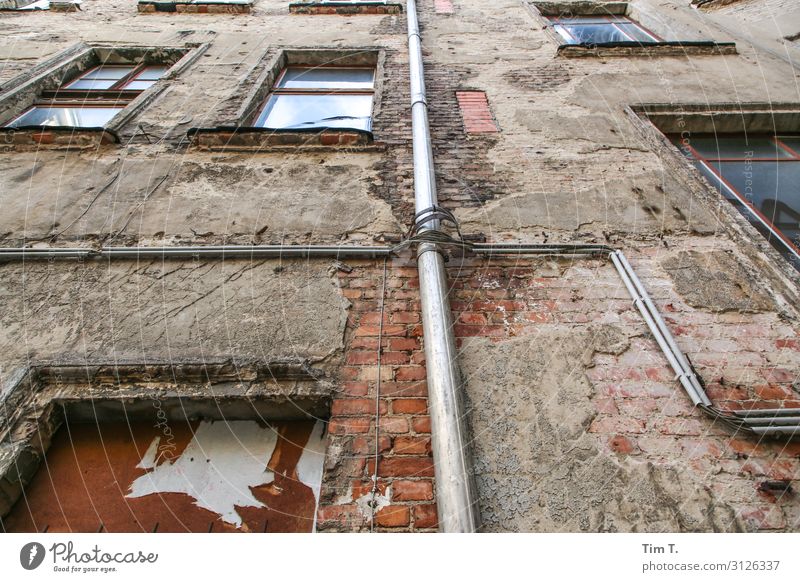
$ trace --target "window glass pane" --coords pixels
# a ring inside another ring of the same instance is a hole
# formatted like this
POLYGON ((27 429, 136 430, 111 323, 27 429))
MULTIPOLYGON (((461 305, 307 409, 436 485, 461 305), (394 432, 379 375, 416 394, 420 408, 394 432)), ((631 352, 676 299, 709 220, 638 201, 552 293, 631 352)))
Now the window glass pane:
POLYGON ((657 39, 640 27, 639 25, 632 22, 624 22, 617 25, 626 33, 630 36, 632 40, 648 42, 655 42, 657 39))
POLYGON ((133 71, 136 68, 132 66, 102 66, 86 72, 75 80, 65 85, 64 88, 90 90, 107 89, 115 83, 133 71))
MULTIPOLYGON (((748 162, 710 162, 709 165, 718 171, 729 185, 751 204, 787 238, 796 246, 800 246, 800 162, 748 162)), ((782 241, 759 222, 721 183, 721 181, 699 162, 699 167, 721 193, 735 205, 784 256, 793 256, 782 241)))
MULTIPOLYGON (((603 24, 592 24, 588 25, 580 24, 563 24, 556 26, 557 31, 561 26, 570 33, 578 41, 571 41, 572 43, 581 44, 592 44, 618 42, 631 42, 629 38, 612 24, 607 22, 603 24)), ((559 31, 562 36, 566 38, 568 37, 559 31)))
POLYGON ((688 135, 688 143, 704 157, 709 159, 724 158, 742 158, 746 159, 773 158, 788 159, 793 156, 777 145, 771 137, 757 134, 746 136, 742 134, 728 134, 710 135, 688 135))
POLYGON ((137 80, 150 80, 154 81, 160 79, 167 71, 170 68, 166 66, 149 66, 135 76, 137 80))
POLYGON ((280 129, 295 129, 332 127, 371 130, 372 95, 272 95, 255 125, 261 127, 280 129))
POLYGON ((9 124, 8 127, 18 127, 35 125, 54 126, 95 127, 102 127, 117 113, 123 110, 124 107, 35 107, 24 114, 9 124))
POLYGON ((374 69, 336 68, 304 68, 290 67, 286 71, 279 83, 277 88, 296 89, 322 88, 341 89, 373 89, 374 69))
POLYGON ((113 80, 93 79, 81 79, 69 84, 66 88, 70 89, 93 90, 99 90, 108 89, 118 81, 113 80))
POLYGON ((101 66, 86 73, 79 78, 84 79, 114 79, 118 80, 130 73, 136 68, 133 66, 101 66))
POLYGON ((610 17, 601 17, 597 16, 593 17, 587 16, 582 17, 567 17, 563 18, 555 17, 549 17, 554 22, 564 24, 607 24, 611 22, 628 22, 628 18, 616 16, 610 17))
POLYGON ((137 80, 127 83, 122 89, 129 90, 145 90, 157 82, 154 80, 150 81, 146 80, 143 81, 137 80))
POLYGON ((780 141, 791 149, 795 152, 800 155, 800 137, 779 137, 780 141))

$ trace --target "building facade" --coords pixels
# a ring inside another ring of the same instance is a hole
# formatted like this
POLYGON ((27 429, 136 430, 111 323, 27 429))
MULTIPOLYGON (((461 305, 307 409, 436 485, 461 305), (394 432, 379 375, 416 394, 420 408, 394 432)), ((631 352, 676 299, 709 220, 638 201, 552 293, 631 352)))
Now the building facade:
POLYGON ((0 4, 0 185, 0 322, 0 514, 5 531, 436 531, 449 516, 437 511, 443 430, 460 430, 478 531, 799 531, 800 445, 793 439, 800 415, 800 318, 799 306, 800 186, 800 8, 791 0, 637 0, 632 2, 417 0, 438 207, 427 213, 442 224, 438 239, 421 238, 415 184, 407 4, 388 2, 188 1, 14 2, 0 4), (460 421, 454 429, 437 424, 426 357, 417 250, 424 239, 444 256, 463 407, 448 412, 460 421))

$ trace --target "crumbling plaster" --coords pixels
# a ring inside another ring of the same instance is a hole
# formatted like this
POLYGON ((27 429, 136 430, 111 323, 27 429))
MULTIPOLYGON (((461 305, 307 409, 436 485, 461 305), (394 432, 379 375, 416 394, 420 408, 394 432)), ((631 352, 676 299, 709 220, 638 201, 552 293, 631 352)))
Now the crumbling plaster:
POLYGON ((328 270, 331 263, 268 260, 254 261, 232 261, 84 263, 41 263, 7 264, 0 266, 0 274, 5 282, 0 291, 3 306, 1 343, 3 375, 10 373, 17 367, 43 360, 62 360, 70 363, 114 357, 137 361, 178 361, 203 357, 259 358, 265 361, 282 357, 321 360, 340 352, 343 345, 347 300, 342 297, 328 270))
POLYGON ((734 511, 678 466, 656 466, 628 458, 620 458, 601 449, 594 437, 586 432, 596 413, 592 403, 593 389, 585 374, 595 352, 619 353, 629 348, 628 339, 617 326, 601 325, 572 330, 541 326, 537 334, 500 343, 479 339, 465 343, 462 360, 467 382, 476 458, 476 471, 484 530, 542 532, 575 531, 628 531, 651 532, 686 531, 736 531, 741 528, 734 511))

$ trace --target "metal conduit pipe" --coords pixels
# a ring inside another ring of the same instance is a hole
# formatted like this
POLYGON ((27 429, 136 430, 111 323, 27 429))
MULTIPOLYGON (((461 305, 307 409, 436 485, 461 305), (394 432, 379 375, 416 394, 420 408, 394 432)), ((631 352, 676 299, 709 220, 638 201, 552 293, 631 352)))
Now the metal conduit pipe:
POLYGON ((691 365, 683 352, 678 346, 671 332, 666 325, 660 313, 652 301, 648 293, 625 256, 621 251, 617 250, 615 254, 622 266, 627 277, 633 284, 656 324, 660 332, 678 361, 686 377, 693 387, 693 391, 700 399, 700 403, 709 407, 712 403, 708 398, 702 385, 696 375, 691 365))
POLYGON ((387 257, 396 250, 392 247, 348 246, 292 246, 274 245, 252 246, 222 245, 221 246, 113 247, 103 247, 98 249, 84 248, 0 248, 0 262, 20 260, 89 259, 107 258, 112 259, 181 259, 198 257, 207 258, 292 258, 337 257, 368 258, 387 257))
MULTIPOLYGON (((423 242, 417 245, 417 260, 420 284, 420 293, 431 424, 439 530, 446 533, 473 532, 478 528, 477 500, 468 445, 461 380, 456 359, 457 353, 443 256, 437 243, 423 242)), ((429 220, 437 204, 433 156, 430 137, 420 33, 415 0, 407 0, 407 12, 412 124, 416 224, 419 232, 439 230, 439 220, 429 220)))
POLYGON ((667 358, 676 375, 695 406, 699 404, 703 403, 703 398, 697 392, 694 386, 687 377, 676 355, 669 344, 666 340, 649 310, 637 291, 633 282, 629 277, 617 254, 613 252, 610 257, 621 278, 639 311, 657 342, 662 351, 667 358))

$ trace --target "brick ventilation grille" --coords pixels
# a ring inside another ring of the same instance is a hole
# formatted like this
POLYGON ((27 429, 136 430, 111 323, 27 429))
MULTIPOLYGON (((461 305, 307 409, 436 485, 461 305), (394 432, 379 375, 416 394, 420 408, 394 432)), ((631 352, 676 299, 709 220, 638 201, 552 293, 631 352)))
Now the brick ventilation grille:
POLYGON ((463 119, 465 129, 467 133, 498 133, 499 130, 490 110, 487 98, 485 93, 480 91, 465 91, 461 92, 455 92, 463 119))
POLYGON ((436 13, 441 14, 453 14, 455 9, 451 0, 434 0, 434 5, 436 13))

